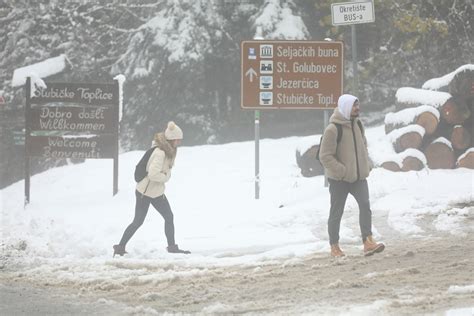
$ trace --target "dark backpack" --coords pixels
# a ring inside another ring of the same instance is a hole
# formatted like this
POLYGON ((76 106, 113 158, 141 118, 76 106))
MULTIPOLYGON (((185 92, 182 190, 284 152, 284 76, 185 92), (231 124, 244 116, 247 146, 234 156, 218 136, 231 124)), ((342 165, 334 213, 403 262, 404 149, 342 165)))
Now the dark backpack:
MULTIPOLYGON (((339 144, 342 138, 343 131, 342 126, 341 124, 337 123, 329 123, 335 125, 337 129, 337 145, 339 144)), ((322 135, 320 139, 320 143, 316 153, 316 158, 319 162, 320 160, 320 147, 322 143, 323 137, 325 135, 322 135)), ((357 122, 360 129, 363 134, 363 128, 362 124, 360 120, 357 121, 357 122)))
POLYGON ((148 149, 140 160, 136 166, 134 176, 135 180, 137 183, 141 181, 146 177, 148 173, 146 169, 149 160, 151 155, 153 152, 157 147, 153 147, 149 149, 148 149))

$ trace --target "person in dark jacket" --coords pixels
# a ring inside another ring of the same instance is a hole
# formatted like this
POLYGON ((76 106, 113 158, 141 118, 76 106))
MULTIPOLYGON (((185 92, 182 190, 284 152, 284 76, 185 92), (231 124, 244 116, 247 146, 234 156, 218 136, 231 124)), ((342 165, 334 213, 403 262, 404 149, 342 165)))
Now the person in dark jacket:
POLYGON ((345 94, 338 99, 338 105, 330 119, 330 123, 325 130, 320 147, 320 160, 325 169, 325 173, 328 178, 331 204, 328 222, 328 230, 332 257, 338 257, 345 256, 339 245, 339 230, 346 200, 349 193, 355 197, 359 207, 359 221, 364 249, 364 254, 368 256, 383 251, 385 247, 384 244, 375 242, 372 235, 371 213, 367 180, 371 167, 368 155, 367 143, 362 125, 359 119, 360 104, 358 99, 353 95, 345 94), (342 136, 339 142, 337 142, 338 130, 336 124, 341 124, 342 136))
POLYGON ((183 131, 173 122, 169 122, 164 133, 157 133, 154 138, 153 143, 154 150, 151 155, 147 165, 147 175, 144 179, 137 183, 135 192, 136 198, 135 215, 133 221, 125 230, 119 244, 113 246, 115 256, 116 254, 122 256, 126 253, 125 247, 127 243, 137 230, 143 223, 147 214, 150 204, 161 214, 165 221, 165 233, 168 245, 167 251, 171 253, 179 253, 190 254, 190 251, 182 250, 175 244, 173 215, 168 201, 164 193, 165 189, 165 184, 170 178, 172 169, 177 152, 177 149, 183 137, 183 131))

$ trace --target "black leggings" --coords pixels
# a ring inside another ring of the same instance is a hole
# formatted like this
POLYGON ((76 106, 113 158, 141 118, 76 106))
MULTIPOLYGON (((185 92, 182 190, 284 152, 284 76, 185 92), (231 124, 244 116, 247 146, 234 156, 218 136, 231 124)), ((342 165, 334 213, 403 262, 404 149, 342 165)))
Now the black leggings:
POLYGON ((174 229, 173 214, 170 207, 168 200, 164 194, 160 196, 155 198, 151 198, 144 195, 137 191, 135 191, 136 199, 135 215, 132 223, 125 230, 119 245, 125 246, 137 230, 143 223, 147 214, 149 208, 150 202, 156 210, 161 214, 165 221, 165 233, 167 240, 168 246, 175 245, 174 234, 174 229))

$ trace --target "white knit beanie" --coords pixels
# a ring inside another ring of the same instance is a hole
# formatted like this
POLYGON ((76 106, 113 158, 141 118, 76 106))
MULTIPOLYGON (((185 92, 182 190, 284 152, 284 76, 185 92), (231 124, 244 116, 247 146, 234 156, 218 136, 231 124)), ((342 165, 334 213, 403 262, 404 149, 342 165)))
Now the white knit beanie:
POLYGON ((354 96, 349 94, 344 94, 339 97, 338 102, 338 111, 348 120, 350 120, 351 116, 351 112, 354 104, 358 99, 354 96))
POLYGON ((179 126, 177 125, 172 121, 169 121, 167 127, 165 131, 165 138, 168 140, 172 140, 183 139, 183 133, 179 126))

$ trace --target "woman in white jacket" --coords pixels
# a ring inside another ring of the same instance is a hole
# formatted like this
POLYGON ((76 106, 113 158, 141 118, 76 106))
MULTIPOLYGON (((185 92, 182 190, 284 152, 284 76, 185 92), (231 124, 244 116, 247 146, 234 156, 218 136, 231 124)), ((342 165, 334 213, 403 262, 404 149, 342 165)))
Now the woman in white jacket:
POLYGON ((125 248, 127 243, 137 230, 143 223, 147 214, 150 203, 162 215, 165 221, 165 233, 168 245, 167 251, 171 253, 182 253, 189 254, 189 251, 179 249, 174 239, 174 228, 173 215, 168 201, 164 193, 165 189, 165 183, 169 180, 174 162, 177 153, 177 149, 183 137, 183 131, 173 122, 169 122, 164 133, 157 133, 154 138, 152 147, 156 147, 151 155, 147 165, 147 176, 137 184, 135 193, 136 197, 135 215, 133 221, 125 230, 119 244, 113 246, 115 256, 116 254, 122 256, 126 253, 125 248))

